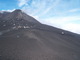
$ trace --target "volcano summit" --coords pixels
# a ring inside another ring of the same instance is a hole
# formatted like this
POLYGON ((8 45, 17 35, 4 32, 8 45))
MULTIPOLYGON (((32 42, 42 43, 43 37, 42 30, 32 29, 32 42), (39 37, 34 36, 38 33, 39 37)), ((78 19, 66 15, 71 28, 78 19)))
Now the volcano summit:
POLYGON ((22 11, 18 9, 12 12, 6 12, 0 13, 0 60, 80 60, 80 35, 67 31, 60 29, 50 26, 43 24, 39 22, 35 19, 32 17, 28 15, 22 11))

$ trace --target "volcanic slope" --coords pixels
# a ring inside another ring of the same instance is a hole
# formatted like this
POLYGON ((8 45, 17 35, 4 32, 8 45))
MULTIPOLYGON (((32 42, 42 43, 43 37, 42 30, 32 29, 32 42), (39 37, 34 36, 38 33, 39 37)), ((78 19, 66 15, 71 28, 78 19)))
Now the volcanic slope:
POLYGON ((18 9, 10 13, 0 13, 0 60, 80 60, 80 35, 78 34, 73 33, 71 32, 56 28, 51 26, 45 25, 37 21, 37 20, 30 16, 18 9))

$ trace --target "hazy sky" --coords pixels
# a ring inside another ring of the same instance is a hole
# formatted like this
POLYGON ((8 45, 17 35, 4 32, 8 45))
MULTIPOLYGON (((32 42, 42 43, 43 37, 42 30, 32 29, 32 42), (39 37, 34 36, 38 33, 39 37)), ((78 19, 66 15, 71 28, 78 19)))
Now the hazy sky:
POLYGON ((15 9, 22 9, 22 10, 36 18, 37 20, 43 23, 54 26, 60 28, 71 31, 77 33, 79 33, 80 35, 80 0, 0 0, 0 10, 4 10, 11 11, 15 9))

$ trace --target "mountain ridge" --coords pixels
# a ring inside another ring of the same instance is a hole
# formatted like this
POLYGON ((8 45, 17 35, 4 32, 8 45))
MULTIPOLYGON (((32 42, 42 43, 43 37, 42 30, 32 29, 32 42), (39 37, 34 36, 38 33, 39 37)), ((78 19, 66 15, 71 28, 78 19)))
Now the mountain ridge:
POLYGON ((80 60, 80 35, 64 30, 56 28, 56 27, 49 26, 41 23, 37 21, 37 20, 26 14, 20 10, 18 10, 18 9, 10 13, 8 13, 1 17, 0 22, 0 60, 80 60))

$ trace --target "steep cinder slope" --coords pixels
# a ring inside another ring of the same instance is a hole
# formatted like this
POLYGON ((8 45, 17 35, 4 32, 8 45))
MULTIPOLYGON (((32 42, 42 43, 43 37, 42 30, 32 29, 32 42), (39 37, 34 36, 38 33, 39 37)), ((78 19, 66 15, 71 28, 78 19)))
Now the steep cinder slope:
MULTIPOLYGON (((28 25, 23 24, 23 22, 20 22, 20 20, 17 22, 21 24, 20 25, 16 25, 8 27, 8 25, 6 29, 2 29, 0 32, 0 60, 80 60, 80 35, 76 34, 63 30, 53 27, 45 25, 42 24, 38 22, 36 23, 32 22, 28 22, 28 19, 26 23, 28 25), (14 27, 16 28, 13 28, 14 27)), ((16 21, 14 18, 14 22, 16 21)), ((24 18, 23 21, 25 21, 24 18)), ((10 21, 9 19, 8 21, 10 21)))
POLYGON ((37 25, 41 24, 41 23, 37 21, 37 20, 30 16, 18 9, 10 13, 6 13, 0 14, 1 15, 0 22, 0 31, 6 30, 7 29, 11 29, 15 27, 15 28, 18 27, 23 27, 28 26, 29 27, 39 24, 37 25))

